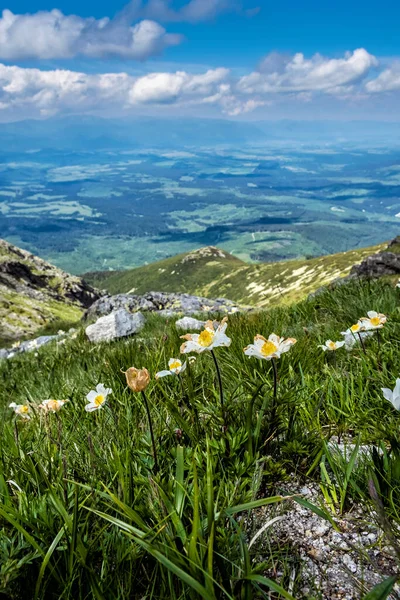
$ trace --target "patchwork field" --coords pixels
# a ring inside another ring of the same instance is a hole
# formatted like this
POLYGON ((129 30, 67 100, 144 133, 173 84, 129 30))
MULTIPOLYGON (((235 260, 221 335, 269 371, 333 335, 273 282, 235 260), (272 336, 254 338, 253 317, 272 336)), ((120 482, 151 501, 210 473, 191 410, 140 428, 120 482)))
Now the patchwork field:
POLYGON ((72 273, 102 270, 124 269, 143 265, 203 246, 218 246, 246 262, 266 262, 323 255, 375 244, 398 234, 400 220, 400 152, 399 148, 361 147, 349 144, 315 147, 298 144, 259 143, 240 148, 195 146, 181 149, 109 149, 61 152, 38 149, 22 152, 0 152, 0 230, 4 238, 39 255, 72 273))

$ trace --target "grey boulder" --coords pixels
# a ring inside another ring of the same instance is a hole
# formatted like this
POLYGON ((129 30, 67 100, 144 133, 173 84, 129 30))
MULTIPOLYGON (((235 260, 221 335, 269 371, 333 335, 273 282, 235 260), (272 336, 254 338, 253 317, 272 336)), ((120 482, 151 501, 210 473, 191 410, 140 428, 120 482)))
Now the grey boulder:
POLYGON ((101 317, 93 324, 88 326, 85 331, 88 338, 91 342, 104 342, 109 341, 134 334, 141 330, 145 323, 145 317, 140 313, 133 314, 122 308, 102 317, 101 317))
POLYGON ((204 326, 206 321, 202 321, 191 317, 184 317, 182 318, 177 320, 175 324, 175 325, 177 329, 189 331, 194 330, 201 330, 204 326))

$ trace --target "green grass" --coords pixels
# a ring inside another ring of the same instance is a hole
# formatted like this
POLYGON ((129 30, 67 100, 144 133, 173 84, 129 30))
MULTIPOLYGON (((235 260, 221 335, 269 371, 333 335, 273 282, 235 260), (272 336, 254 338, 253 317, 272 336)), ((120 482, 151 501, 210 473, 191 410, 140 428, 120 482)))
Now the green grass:
POLYGON ((27 597, 42 599, 158 599, 163 600, 301 598, 297 586, 288 594, 291 567, 300 558, 282 546, 261 557, 257 543, 248 549, 244 516, 262 504, 294 502, 284 499, 286 478, 293 476, 302 482, 320 482, 326 502, 309 510, 320 510, 331 520, 359 503, 367 513, 378 504, 377 513, 390 545, 394 524, 400 524, 400 415, 382 396, 381 387, 393 388, 400 371, 400 293, 392 284, 379 282, 346 284, 303 303, 230 318, 227 333, 232 339, 232 346, 215 350, 222 375, 228 427, 226 432, 212 356, 205 351, 182 376, 182 387, 176 378, 154 379, 154 373, 165 368, 170 357, 179 357, 180 339, 172 320, 150 316, 138 337, 95 346, 88 344, 82 330, 75 339, 0 363, 0 592, 8 599, 23 600, 27 597), (329 338, 340 339, 341 332, 372 308, 389 315, 379 348, 376 335, 366 343, 367 354, 358 346, 350 353, 339 349, 336 363, 317 346, 329 338), (272 332, 297 338, 297 344, 278 361, 279 383, 277 405, 273 408, 271 363, 244 356, 243 350, 257 332, 267 335, 272 332), (148 368, 153 377, 147 391, 160 469, 155 473, 149 426, 142 397, 128 389, 122 371, 132 366, 148 368), (350 467, 325 445, 332 435, 381 448, 381 454, 355 456, 350 467), (13 416, 9 402, 38 404, 47 397, 70 400, 58 414, 41 415, 36 407, 29 422, 13 416), (100 382, 114 390, 105 408, 95 413, 85 413, 85 395, 100 382), (277 566, 284 575, 274 581, 267 577, 277 566))
POLYGON ((248 264, 225 252, 223 258, 217 255, 202 257, 199 251, 180 255, 128 271, 89 273, 83 276, 89 283, 97 287, 106 289, 111 293, 129 293, 141 294, 151 291, 184 292, 211 298, 225 297, 244 305, 263 306, 273 306, 292 303, 303 299, 310 293, 333 280, 348 274, 352 266, 372 254, 384 249, 387 244, 381 244, 377 246, 309 259, 300 259, 270 263, 248 264))

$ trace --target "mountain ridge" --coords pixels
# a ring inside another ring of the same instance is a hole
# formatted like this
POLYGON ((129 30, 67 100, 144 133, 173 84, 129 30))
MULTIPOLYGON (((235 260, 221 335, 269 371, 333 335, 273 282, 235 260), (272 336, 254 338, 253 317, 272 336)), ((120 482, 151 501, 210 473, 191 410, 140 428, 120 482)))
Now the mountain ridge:
POLYGON ((162 292, 184 292, 209 297, 226 297, 241 304, 264 307, 295 302, 314 292, 319 288, 349 274, 354 265, 360 263, 367 257, 385 249, 387 242, 375 246, 309 259, 299 259, 270 263, 246 263, 221 249, 210 246, 172 257, 147 265, 124 271, 92 273, 83 274, 84 279, 97 287, 104 287, 108 293, 114 294, 123 293, 141 294, 154 290, 162 292))

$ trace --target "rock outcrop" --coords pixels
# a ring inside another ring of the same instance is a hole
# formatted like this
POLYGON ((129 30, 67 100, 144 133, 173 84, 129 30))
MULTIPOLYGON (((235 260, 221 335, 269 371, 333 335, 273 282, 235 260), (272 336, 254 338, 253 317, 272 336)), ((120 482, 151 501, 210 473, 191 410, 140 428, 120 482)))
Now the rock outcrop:
POLYGON ((368 257, 359 264, 353 266, 348 277, 349 279, 360 278, 377 278, 385 276, 391 276, 396 275, 400 276, 400 255, 399 251, 400 245, 400 237, 396 237, 389 245, 386 250, 368 257))
POLYGON ((223 298, 219 298, 214 300, 197 296, 193 296, 188 294, 179 294, 159 292, 150 292, 143 295, 118 294, 113 296, 105 295, 92 304, 85 314, 85 319, 90 320, 105 315, 107 315, 119 309, 124 309, 130 312, 157 312, 166 317, 176 314, 190 315, 200 313, 218 312, 228 314, 232 314, 244 309, 232 301, 223 298))
POLYGON ((88 326, 85 331, 89 341, 96 343, 109 341, 134 334, 141 330, 145 323, 145 317, 139 312, 133 314, 121 308, 105 316, 101 317, 93 324, 88 326))
POLYGON ((32 254, 0 239, 0 339, 7 340, 15 340, 27 335, 33 335, 36 331, 54 320, 61 319, 72 321, 79 319, 83 309, 88 307, 102 295, 79 277, 72 276, 32 254))

